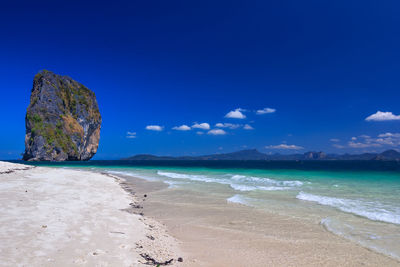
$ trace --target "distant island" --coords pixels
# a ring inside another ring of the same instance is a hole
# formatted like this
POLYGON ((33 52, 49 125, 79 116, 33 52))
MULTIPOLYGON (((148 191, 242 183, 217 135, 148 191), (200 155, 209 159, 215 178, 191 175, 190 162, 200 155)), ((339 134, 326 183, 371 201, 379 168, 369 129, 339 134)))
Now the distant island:
POLYGON ((141 154, 126 158, 120 159, 123 160, 139 161, 166 160, 264 160, 268 161, 277 160, 372 160, 395 161, 400 161, 400 152, 393 150, 388 150, 381 153, 346 154, 327 154, 323 152, 312 152, 312 151, 301 154, 292 154, 286 155, 277 153, 271 155, 259 152, 257 149, 249 149, 230 153, 225 153, 208 155, 198 156, 181 156, 177 157, 165 156, 158 156, 147 154, 141 154))

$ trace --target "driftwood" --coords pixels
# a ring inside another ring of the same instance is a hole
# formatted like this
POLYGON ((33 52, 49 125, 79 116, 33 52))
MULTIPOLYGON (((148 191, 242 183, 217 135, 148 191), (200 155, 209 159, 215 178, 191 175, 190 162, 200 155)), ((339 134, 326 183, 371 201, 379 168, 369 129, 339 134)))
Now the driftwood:
POLYGON ((173 260, 173 259, 168 260, 163 262, 159 262, 147 254, 145 253, 143 253, 139 255, 144 258, 146 261, 145 265, 146 264, 147 265, 164 266, 172 264, 173 260))

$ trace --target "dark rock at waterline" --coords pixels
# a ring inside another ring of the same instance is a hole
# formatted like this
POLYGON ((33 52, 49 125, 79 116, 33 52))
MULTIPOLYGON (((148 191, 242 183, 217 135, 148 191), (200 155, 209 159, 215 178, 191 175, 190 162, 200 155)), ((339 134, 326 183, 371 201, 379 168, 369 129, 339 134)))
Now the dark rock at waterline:
POLYGON ((45 70, 37 74, 34 78, 29 107, 28 107, 25 120, 26 125, 25 148, 23 159, 29 161, 57 161, 88 160, 94 156, 97 151, 100 139, 101 117, 95 95, 93 92, 81 84, 67 76, 61 76, 45 70))

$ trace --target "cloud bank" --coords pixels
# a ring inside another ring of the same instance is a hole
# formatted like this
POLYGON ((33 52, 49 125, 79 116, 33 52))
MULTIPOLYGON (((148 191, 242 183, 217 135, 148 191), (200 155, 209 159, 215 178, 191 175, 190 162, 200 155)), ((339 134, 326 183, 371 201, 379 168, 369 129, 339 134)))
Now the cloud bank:
POLYGON ((357 137, 351 137, 349 141, 344 145, 337 144, 333 145, 334 147, 339 148, 352 148, 356 149, 367 148, 390 147, 399 147, 400 145, 400 133, 395 133, 387 132, 377 135, 376 137, 372 137, 368 135, 361 135, 357 137))

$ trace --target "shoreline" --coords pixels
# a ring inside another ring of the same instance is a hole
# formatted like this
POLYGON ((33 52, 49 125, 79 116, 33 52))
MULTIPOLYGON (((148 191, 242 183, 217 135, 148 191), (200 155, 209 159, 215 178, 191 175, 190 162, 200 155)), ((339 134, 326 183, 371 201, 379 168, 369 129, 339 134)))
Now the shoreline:
POLYGON ((4 162, 0 162, 0 199, 12 208, 12 214, 7 213, 7 209, 0 209, 0 233, 3 243, 0 247, 0 265, 31 265, 35 266, 72 265, 139 266, 165 264, 172 266, 351 266, 400 266, 400 262, 388 256, 369 249, 326 230, 319 222, 311 224, 297 218, 270 213, 236 203, 228 203, 225 196, 217 197, 172 186, 160 181, 150 181, 146 179, 101 171, 74 169, 40 167, 4 162), (42 202, 49 204, 43 196, 56 198, 51 205, 45 205, 46 216, 26 211, 34 208, 42 202), (59 227, 55 218, 61 219, 68 227, 54 232, 53 236, 46 233, 59 227), (86 205, 90 209, 69 207, 68 201, 86 205), (60 198, 66 189, 75 191, 66 193, 69 198, 60 198), (27 229, 21 233, 21 224, 25 225, 29 222, 27 229), (32 202, 28 202, 32 195, 26 195, 36 190, 32 202), (18 254, 8 248, 18 248, 18 254), (99 206, 107 206, 111 202, 111 206, 98 209, 99 206), (39 183, 34 187, 28 183, 39 183), (85 214, 84 218, 73 220, 85 214), (13 220, 3 220, 11 216, 13 220), (68 236, 66 240, 60 232, 68 236), (33 255, 33 259, 25 255, 33 255), (15 235, 7 236, 11 232, 15 235))
POLYGON ((150 196, 143 206, 143 210, 146 215, 166 225, 170 233, 182 242, 182 248, 192 266, 267 266, 400 266, 400 262, 395 259, 337 235, 327 230, 318 222, 310 223, 301 219, 275 214, 234 203, 227 203, 225 197, 210 200, 210 196, 194 192, 189 193, 177 188, 169 188, 166 183, 149 181, 142 178, 118 175, 125 178, 132 188, 136 189, 140 193, 146 193, 150 196))
POLYGON ((21 266, 77 266, 81 265, 98 266, 142 266, 167 264, 174 266, 183 265, 178 258, 186 258, 179 247, 178 241, 170 235, 162 224, 137 212, 139 197, 135 193, 124 188, 124 180, 118 177, 102 174, 97 172, 55 168, 37 167, 0 161, 0 200, 2 204, 0 212, 0 266, 16 265, 21 266))

